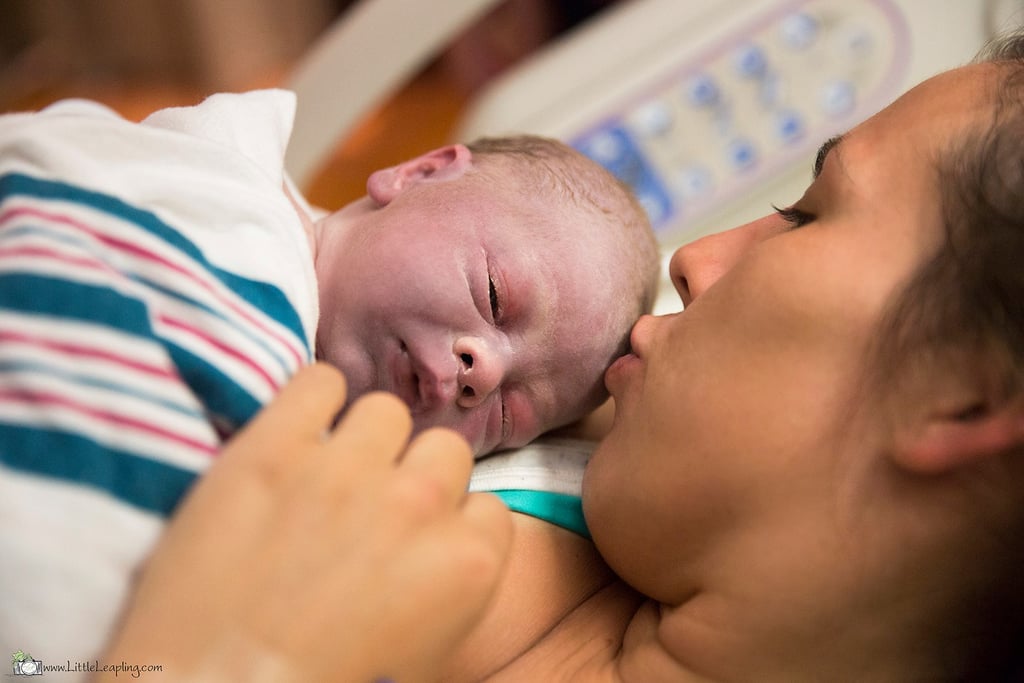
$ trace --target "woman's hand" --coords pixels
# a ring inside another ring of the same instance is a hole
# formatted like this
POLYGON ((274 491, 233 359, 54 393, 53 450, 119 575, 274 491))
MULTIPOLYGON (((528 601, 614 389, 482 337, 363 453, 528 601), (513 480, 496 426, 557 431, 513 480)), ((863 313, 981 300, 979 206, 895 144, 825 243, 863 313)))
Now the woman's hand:
POLYGON ((407 409, 391 394, 371 394, 353 404, 333 433, 328 426, 345 401, 345 381, 335 369, 316 364, 299 372, 278 398, 226 447, 220 458, 187 497, 150 560, 108 653, 108 661, 160 663, 176 680, 371 680, 387 678, 405 682, 432 678, 485 609, 504 565, 511 537, 510 514, 495 496, 464 493, 473 461, 469 446, 452 431, 431 429, 410 442, 411 422, 407 409))

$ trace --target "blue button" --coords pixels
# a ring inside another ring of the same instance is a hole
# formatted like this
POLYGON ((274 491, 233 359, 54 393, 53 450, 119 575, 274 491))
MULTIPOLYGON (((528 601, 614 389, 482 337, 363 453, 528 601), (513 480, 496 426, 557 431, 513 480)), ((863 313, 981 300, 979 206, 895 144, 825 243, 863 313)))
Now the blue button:
POLYGON ((827 83, 821 91, 821 105, 824 112, 829 115, 835 117, 842 116, 853 111, 856 101, 856 93, 855 86, 849 81, 842 80, 827 83))
POLYGON ((727 152, 730 164, 737 170, 744 170, 754 165, 757 160, 757 152, 755 147, 750 141, 743 139, 738 139, 729 144, 727 152))
POLYGON ((652 227, 660 227, 670 216, 670 206, 665 197, 656 192, 648 193, 641 190, 637 194, 637 200, 647 215, 652 227))
POLYGON ((720 98, 720 91, 716 82, 711 76, 705 74, 701 74, 692 78, 689 83, 687 89, 687 99, 694 105, 703 107, 712 106, 718 102, 720 98))
POLYGON ((780 23, 780 34, 783 41, 788 47, 798 50, 805 49, 811 45, 817 37, 819 30, 818 21, 812 16, 802 12, 789 15, 780 23))
POLYGON ((611 124, 573 142, 573 146, 605 167, 620 180, 630 187, 647 212, 655 231, 665 226, 675 211, 673 199, 665 189, 660 178, 629 131, 618 124, 611 124))
POLYGON ((741 47, 736 52, 734 56, 734 67, 739 75, 746 78, 759 78, 764 75, 767 70, 767 61, 763 51, 758 45, 750 44, 741 47))
POLYGON ((791 110, 785 110, 778 113, 776 117, 776 132, 779 138, 785 143, 791 143, 800 139, 803 135, 805 130, 803 118, 798 112, 791 110))
POLYGON ((627 148, 621 137, 611 132, 599 132, 589 139, 582 150, 585 154, 601 164, 607 166, 613 165, 627 153, 627 148))
POLYGON ((695 199, 709 195, 713 190, 714 185, 711 172, 706 168, 702 166, 693 165, 682 168, 678 171, 676 175, 678 189, 686 198, 695 199))
POLYGON ((668 132, 673 124, 672 113, 666 103, 655 100, 642 105, 629 116, 630 123, 642 134, 648 136, 659 136, 668 132))
POLYGON ((875 39, 871 32, 865 26, 854 26, 848 28, 839 34, 835 40, 843 56, 856 59, 865 59, 870 57, 875 48, 875 39))

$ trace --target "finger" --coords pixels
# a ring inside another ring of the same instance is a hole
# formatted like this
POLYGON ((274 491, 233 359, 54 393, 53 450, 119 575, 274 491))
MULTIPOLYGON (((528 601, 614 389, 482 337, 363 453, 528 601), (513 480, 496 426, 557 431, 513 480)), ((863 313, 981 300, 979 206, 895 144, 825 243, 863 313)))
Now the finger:
POLYGON ((390 464, 396 461, 404 450, 412 430, 412 420, 408 409, 396 395, 382 392, 373 392, 360 398, 350 407, 336 428, 327 445, 332 453, 344 453, 349 461, 359 460, 380 462, 390 464))
POLYGON ((346 381, 340 371, 326 363, 316 363, 300 369, 269 404, 263 409, 249 425, 248 431, 260 433, 272 437, 285 431, 292 436, 320 436, 330 425, 343 406, 346 398, 346 381))
POLYGON ((513 534, 512 513, 502 500, 492 493, 472 493, 467 495, 460 511, 461 517, 471 529, 475 531, 480 537, 486 540, 493 552, 504 562, 510 551, 513 534))
MULTIPOLYGON (((232 473, 235 462, 245 463, 271 480, 296 464, 297 459, 314 452, 309 445, 319 446, 322 436, 344 403, 346 392, 345 378, 337 369, 325 364, 315 364, 300 369, 291 380, 272 401, 257 414, 249 424, 233 436, 221 452, 220 460, 229 463, 227 471, 232 473)), ((219 479, 222 467, 215 467, 204 479, 219 479)))
POLYGON ((473 455, 470 446, 462 436, 451 430, 442 428, 432 428, 423 432, 416 437, 406 450, 401 462, 401 468, 433 482, 438 486, 446 501, 457 501, 465 494, 473 464, 473 455))
POLYGON ((436 671, 448 654, 462 642, 473 627, 478 624, 498 588, 508 562, 512 533, 511 514, 495 495, 475 494, 468 498, 468 516, 451 517, 432 527, 431 532, 422 534, 407 543, 408 557, 415 558, 414 568, 416 575, 407 582, 411 587, 405 591, 406 596, 417 601, 417 614, 428 613, 442 616, 432 622, 431 633, 435 645, 429 650, 411 654, 422 658, 420 670, 436 671))

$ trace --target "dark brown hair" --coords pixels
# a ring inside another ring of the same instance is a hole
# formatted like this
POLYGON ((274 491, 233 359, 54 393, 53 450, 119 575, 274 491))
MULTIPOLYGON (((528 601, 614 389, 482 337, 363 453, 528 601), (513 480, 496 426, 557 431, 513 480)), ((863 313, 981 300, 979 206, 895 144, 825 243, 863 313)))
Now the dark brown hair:
MULTIPOLYGON (((1024 397, 1024 30, 997 38, 979 53, 975 63, 993 65, 996 76, 987 94, 990 111, 943 150, 936 166, 936 179, 940 194, 943 237, 934 254, 921 265, 887 311, 875 346, 877 379, 885 384, 918 371, 958 373, 984 383, 985 396, 977 406, 964 406, 964 421, 1024 397)), ((974 590, 959 626, 962 641, 972 643, 961 673, 949 675, 951 680, 992 681, 1024 681, 1024 594, 1016 577, 1024 560, 1023 509, 1009 528, 979 527, 978 533, 1000 539, 993 544, 993 555, 979 561, 987 590, 974 590)), ((983 487, 971 500, 976 509, 955 510, 984 520, 985 497, 991 490, 983 487)), ((1019 486, 1021 466, 1001 470, 999 488, 1019 486)), ((1020 461, 1024 453, 1019 445, 1003 462, 1020 461)))
POLYGON ((994 64, 998 70, 997 85, 991 92, 992 113, 952 143, 938 162, 937 177, 941 195, 944 239, 934 255, 921 266, 888 312, 877 347, 882 355, 882 375, 893 376, 892 372, 916 355, 929 365, 938 360, 981 373, 995 396, 1004 401, 1024 394, 1024 32, 1007 35, 989 44, 975 61, 994 64))

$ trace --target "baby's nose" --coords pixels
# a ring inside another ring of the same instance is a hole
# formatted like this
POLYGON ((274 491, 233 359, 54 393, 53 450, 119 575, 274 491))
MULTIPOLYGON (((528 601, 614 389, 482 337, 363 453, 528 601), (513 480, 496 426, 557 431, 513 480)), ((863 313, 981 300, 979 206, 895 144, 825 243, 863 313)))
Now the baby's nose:
POLYGON ((472 336, 463 336, 456 340, 453 349, 457 359, 457 387, 456 402, 460 407, 469 408, 477 406, 502 385, 506 370, 506 363, 502 352, 495 344, 481 338, 472 336))

